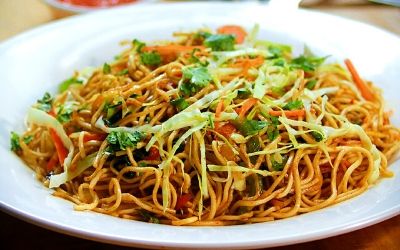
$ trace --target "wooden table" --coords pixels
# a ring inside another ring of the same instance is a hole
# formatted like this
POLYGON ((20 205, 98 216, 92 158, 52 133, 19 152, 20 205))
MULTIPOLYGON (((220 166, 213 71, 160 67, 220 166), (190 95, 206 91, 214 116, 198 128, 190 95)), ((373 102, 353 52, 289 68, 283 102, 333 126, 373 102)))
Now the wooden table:
MULTIPOLYGON (((0 248, 15 249, 50 249, 54 250, 71 249, 128 249, 124 247, 118 247, 90 241, 68 236, 50 231, 30 224, 17 219, 0 211, 0 235, 1 239, 0 244, 0 248)), ((400 215, 370 227, 350 233, 317 241, 283 247, 273 249, 339 249, 343 250, 348 249, 400 249, 400 215)), ((363 21, 386 29, 395 33, 400 34, 400 9, 382 5, 376 5, 360 0, 352 0, 348 1, 340 0, 318 1, 309 1, 305 0, 304 6, 332 14, 348 17, 363 21)), ((50 8, 38 0, 0 0, 0 41, 25 30, 36 26, 65 16, 65 13, 60 12, 50 8)))

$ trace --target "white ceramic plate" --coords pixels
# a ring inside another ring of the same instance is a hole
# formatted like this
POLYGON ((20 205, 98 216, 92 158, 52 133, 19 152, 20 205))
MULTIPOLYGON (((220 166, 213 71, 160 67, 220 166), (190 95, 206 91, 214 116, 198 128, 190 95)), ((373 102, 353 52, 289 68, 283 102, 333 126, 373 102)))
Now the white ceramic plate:
POLYGON ((400 165, 398 161, 391 166, 396 177, 382 180, 359 197, 325 209, 291 218, 267 223, 224 227, 176 227, 125 220, 90 212, 75 212, 70 202, 51 196, 51 190, 46 189, 35 179, 34 175, 9 149, 9 132, 13 130, 22 131, 22 124, 27 107, 41 97, 45 91, 55 91, 58 83, 72 74, 74 70, 90 65, 100 65, 111 58, 122 49, 117 45, 120 40, 137 38, 147 40, 170 38, 173 31, 191 29, 205 25, 213 27, 223 24, 240 24, 250 29, 255 22, 261 24, 260 37, 275 41, 293 44, 296 53, 301 52, 305 43, 320 55, 334 55, 329 60, 340 61, 346 57, 351 58, 363 76, 372 80, 384 90, 389 106, 396 108, 393 121, 399 126, 400 103, 398 78, 400 80, 400 39, 392 34, 364 24, 336 17, 303 10, 281 13, 279 9, 270 10, 265 6, 254 4, 193 3, 126 7, 67 19, 44 26, 18 36, 0 45, 0 137, 0 159, 1 163, 0 188, 0 200, 2 209, 22 219, 56 231, 89 239, 124 245, 151 247, 239 248, 243 247, 252 248, 290 244, 313 240, 348 232, 371 225, 400 213, 400 165))

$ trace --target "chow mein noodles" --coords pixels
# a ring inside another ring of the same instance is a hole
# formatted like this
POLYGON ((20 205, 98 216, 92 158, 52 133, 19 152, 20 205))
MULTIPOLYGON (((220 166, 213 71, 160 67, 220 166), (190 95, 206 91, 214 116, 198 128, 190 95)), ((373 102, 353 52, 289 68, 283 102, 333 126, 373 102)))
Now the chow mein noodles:
POLYGON ((317 210, 359 195, 380 178, 392 176, 387 166, 394 160, 400 146, 400 130, 389 121, 390 112, 385 110, 380 89, 360 77, 351 61, 347 59, 341 64, 323 62, 328 58, 315 56, 306 46, 302 55, 294 57, 290 46, 256 38, 258 26, 247 32, 240 26, 226 25, 214 31, 206 28, 192 32, 176 32, 174 41, 143 42, 136 39, 122 44, 129 47, 109 62, 99 67, 83 69, 59 85, 59 93, 52 95, 47 93, 28 110, 26 121, 28 129, 20 135, 12 131, 11 147, 35 172, 44 185, 54 189, 54 195, 72 201, 76 210, 88 210, 128 219, 174 225, 228 225, 271 221, 317 210))

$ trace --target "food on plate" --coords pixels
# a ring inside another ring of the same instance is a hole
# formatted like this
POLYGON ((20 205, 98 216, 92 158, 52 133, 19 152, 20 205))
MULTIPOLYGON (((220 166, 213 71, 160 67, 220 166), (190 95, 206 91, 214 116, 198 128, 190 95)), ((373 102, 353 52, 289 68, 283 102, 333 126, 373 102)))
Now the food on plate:
POLYGON ((361 78, 352 62, 346 58, 343 64, 323 62, 328 58, 316 56, 306 47, 303 54, 293 57, 291 46, 257 38, 257 25, 250 32, 237 25, 225 25, 213 31, 205 28, 192 32, 175 32, 175 41, 163 41, 148 43, 135 39, 125 44, 130 47, 110 61, 99 67, 83 69, 59 85, 59 92, 54 94, 45 93, 28 111, 26 120, 28 127, 21 135, 11 132, 11 149, 33 169, 44 185, 54 189, 54 195, 72 201, 76 210, 90 210, 128 219, 175 225, 226 225, 263 222, 289 217, 327 207, 361 194, 382 177, 392 176, 387 167, 400 149, 400 130, 391 124, 389 111, 385 110, 381 90, 370 82, 361 78))

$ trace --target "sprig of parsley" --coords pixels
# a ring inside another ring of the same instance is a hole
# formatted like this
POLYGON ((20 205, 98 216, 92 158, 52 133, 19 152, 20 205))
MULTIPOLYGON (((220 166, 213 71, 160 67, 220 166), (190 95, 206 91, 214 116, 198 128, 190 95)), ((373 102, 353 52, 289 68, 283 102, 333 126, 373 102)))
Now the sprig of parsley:
POLYGON ((57 109, 57 113, 56 118, 59 122, 64 123, 70 122, 73 111, 71 107, 67 107, 63 105, 60 105, 57 109))
POLYGON ((180 97, 171 101, 169 102, 179 111, 181 111, 185 109, 189 106, 189 103, 182 97, 180 97))

